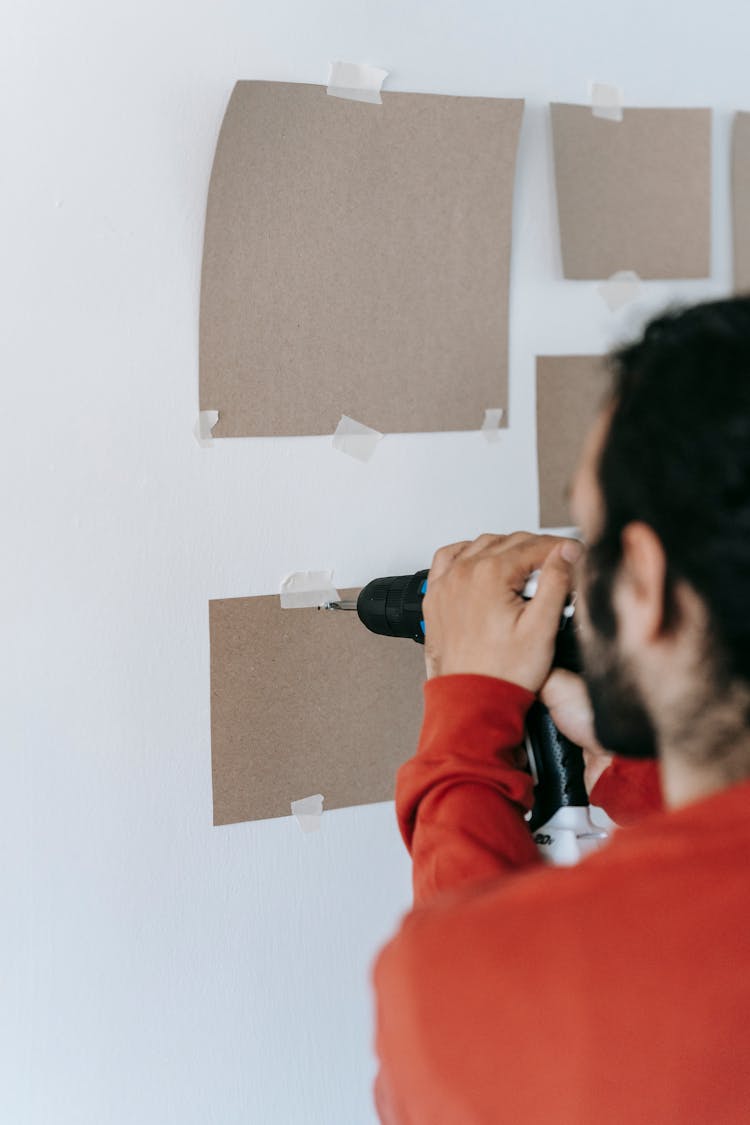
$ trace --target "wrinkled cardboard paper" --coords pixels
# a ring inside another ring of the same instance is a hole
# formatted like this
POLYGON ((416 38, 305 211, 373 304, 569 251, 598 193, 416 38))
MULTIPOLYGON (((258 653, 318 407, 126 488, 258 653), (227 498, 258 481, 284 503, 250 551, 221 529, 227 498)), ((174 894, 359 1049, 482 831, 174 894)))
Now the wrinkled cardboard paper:
POLYGON ((513 181, 523 101, 384 92, 380 106, 329 97, 324 86, 242 80, 234 87, 218 141, 207 205, 201 296, 200 353, 200 403, 220 413, 212 436, 331 434, 343 413, 383 432, 479 429, 487 406, 504 406, 507 421, 507 317, 513 181))
POLYGON ((620 270, 633 270, 643 279, 707 277, 710 273, 711 115, 710 109, 677 109, 625 108, 620 123, 594 117, 590 107, 555 103, 551 107, 558 208, 564 278, 604 280, 620 270))
POLYGON ((572 519, 569 509, 569 487, 578 462, 584 441, 611 385, 611 377, 604 366, 604 356, 574 355, 570 356, 537 356, 536 383, 537 409, 537 445, 540 511, 540 527, 551 528, 572 526, 572 519))
MULTIPOLYGON (((411 641, 372 635, 353 612, 281 608, 278 596, 213 600, 209 604, 211 655, 211 725, 214 825, 290 815, 290 802, 308 793, 324 793, 326 810, 393 799, 396 768, 415 752, 422 718, 423 648, 411 641)), ((341 591, 342 598, 355 598, 358 591, 341 591)))
POLYGON ((738 112, 735 117, 733 127, 732 160, 733 253, 734 261, 734 282, 735 292, 745 294, 750 293, 750 112, 738 112))

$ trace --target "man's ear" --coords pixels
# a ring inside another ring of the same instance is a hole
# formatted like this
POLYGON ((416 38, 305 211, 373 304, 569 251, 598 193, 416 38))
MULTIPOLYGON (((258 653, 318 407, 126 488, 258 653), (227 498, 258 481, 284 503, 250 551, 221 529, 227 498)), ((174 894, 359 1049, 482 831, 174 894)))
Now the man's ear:
POLYGON ((664 591, 667 567, 664 549, 660 539, 649 525, 640 521, 633 521, 623 529, 621 538, 622 552, 615 599, 623 642, 626 649, 637 650, 645 643, 654 642, 662 631, 665 616, 664 591))

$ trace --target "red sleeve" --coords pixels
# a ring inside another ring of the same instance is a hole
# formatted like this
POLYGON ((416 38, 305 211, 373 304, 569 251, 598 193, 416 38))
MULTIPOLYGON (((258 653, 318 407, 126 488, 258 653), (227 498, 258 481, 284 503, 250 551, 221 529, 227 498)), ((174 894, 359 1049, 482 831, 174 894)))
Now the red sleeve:
POLYGON ((399 769, 396 784, 396 809, 401 833, 412 857, 415 903, 423 903, 440 891, 451 890, 542 861, 523 816, 533 804, 533 783, 530 775, 516 765, 514 755, 522 742, 525 716, 536 696, 520 686, 492 677, 468 674, 437 677, 425 683, 425 715, 416 755, 399 769))
POLYGON ((619 825, 625 827, 633 825, 652 812, 662 811, 664 807, 658 763, 655 759, 633 759, 616 757, 612 763, 600 776, 589 795, 591 803, 601 808, 619 825))

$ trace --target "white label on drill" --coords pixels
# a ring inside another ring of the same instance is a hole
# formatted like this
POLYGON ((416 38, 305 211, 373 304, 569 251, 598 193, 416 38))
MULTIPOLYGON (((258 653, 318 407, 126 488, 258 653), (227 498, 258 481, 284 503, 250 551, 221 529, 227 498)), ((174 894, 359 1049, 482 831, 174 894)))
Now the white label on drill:
POLYGON ((371 458, 378 443, 382 439, 383 434, 346 416, 343 414, 333 435, 332 443, 334 448, 359 460, 365 462, 371 458))
POLYGON ((365 64, 358 64, 336 61, 331 62, 327 89, 327 93, 331 96, 375 104, 382 104, 380 93, 383 82, 389 71, 365 64))
POLYGON ((213 427, 217 424, 220 412, 212 410, 200 411, 193 431, 195 439, 201 447, 209 447, 212 443, 212 433, 213 427))
POLYGON ((612 312, 616 311, 630 303, 638 297, 641 291, 641 282, 638 274, 633 271, 618 271, 605 281, 598 285, 597 291, 612 312))
POLYGON ((324 795, 318 794, 291 802, 291 812, 295 817, 302 831, 306 833, 320 830, 323 809, 324 795))
POLYGON ((538 581, 541 571, 537 568, 529 575, 522 592, 522 597, 528 599, 533 598, 537 591, 538 585, 538 581))
POLYGON ((621 88, 613 85, 592 81, 589 85, 589 89, 592 107, 592 113, 595 117, 618 122, 623 121, 623 109, 622 104, 623 96, 621 88))
POLYGON ((500 426, 504 413, 503 408, 491 409, 486 409, 483 423, 481 427, 481 431, 488 442, 497 442, 500 438, 500 426))
POLYGON ((330 602, 340 601, 340 595, 333 585, 333 570, 319 572, 296 572, 286 577, 281 583, 280 592, 281 608, 303 608, 318 607, 330 602))

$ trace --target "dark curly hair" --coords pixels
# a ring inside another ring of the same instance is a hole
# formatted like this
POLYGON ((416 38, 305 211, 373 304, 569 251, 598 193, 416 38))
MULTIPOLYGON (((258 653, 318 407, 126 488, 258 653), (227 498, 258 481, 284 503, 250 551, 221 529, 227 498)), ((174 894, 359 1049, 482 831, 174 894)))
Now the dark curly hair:
POLYGON ((650 321, 640 340, 613 352, 608 360, 613 376, 611 423, 597 471, 605 509, 602 533, 589 550, 591 581, 589 600, 592 623, 610 639, 617 629, 611 602, 612 581, 621 559, 621 532, 631 520, 648 523, 663 544, 667 562, 665 586, 665 628, 675 627, 678 612, 673 590, 678 579, 685 580, 703 600, 709 615, 715 675, 720 682, 739 678, 750 685, 750 297, 737 297, 669 312, 650 321))

